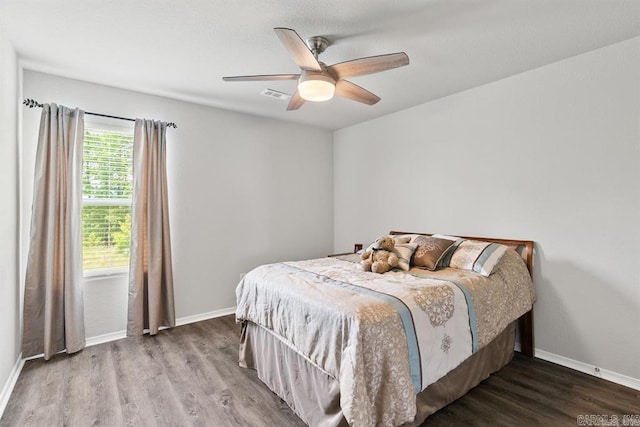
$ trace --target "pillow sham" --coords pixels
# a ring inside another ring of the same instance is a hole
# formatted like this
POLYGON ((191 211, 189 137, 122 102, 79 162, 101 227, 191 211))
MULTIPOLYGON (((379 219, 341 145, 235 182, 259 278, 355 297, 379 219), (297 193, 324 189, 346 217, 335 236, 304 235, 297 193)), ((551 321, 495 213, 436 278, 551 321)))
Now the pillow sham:
POLYGON ((496 243, 466 240, 460 243, 454 251, 448 264, 450 267, 464 270, 473 271, 487 277, 491 274, 494 268, 508 249, 506 246, 496 243))
MULTIPOLYGON (((411 239, 411 235, 390 235, 387 237, 390 237, 394 239, 394 245, 402 244, 405 243, 409 243, 411 239)), ((376 240, 373 240, 369 245, 365 246, 360 250, 355 253, 360 254, 361 254, 367 250, 371 250, 376 240)))
POLYGON ((432 271, 437 269, 439 263, 446 254, 449 249, 454 245, 455 241, 449 239, 445 239, 429 236, 417 235, 411 242, 418 245, 411 259, 411 265, 432 271))
POLYGON ((396 242, 397 243, 408 243, 412 241, 417 235, 415 234, 403 234, 399 235, 397 234, 393 234, 395 235, 390 235, 396 242))
POLYGON ((410 235, 389 235, 394 239, 395 243, 396 244, 400 244, 409 243, 411 240, 412 236, 410 235))
POLYGON ((454 236, 439 234, 433 234, 431 237, 450 240, 455 241, 459 240, 461 238, 454 236))
POLYGON ((396 243, 393 251, 398 258, 398 266, 397 268, 403 271, 409 271, 410 267, 410 263, 412 256, 416 249, 418 245, 414 243, 396 243))
POLYGON ((451 258, 460 244, 466 240, 459 237, 439 234, 435 234, 431 236, 435 238, 450 240, 454 242, 453 243, 449 250, 445 252, 438 265, 437 268, 444 268, 449 266, 451 258))

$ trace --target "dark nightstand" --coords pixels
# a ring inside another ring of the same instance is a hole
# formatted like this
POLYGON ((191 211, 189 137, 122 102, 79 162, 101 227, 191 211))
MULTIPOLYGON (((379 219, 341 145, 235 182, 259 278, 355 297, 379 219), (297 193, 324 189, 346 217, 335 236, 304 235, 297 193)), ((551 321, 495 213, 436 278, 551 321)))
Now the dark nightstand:
POLYGON ((356 253, 362 249, 363 248, 363 244, 359 243, 355 243, 354 246, 353 252, 347 252, 341 253, 329 254, 328 257, 332 257, 339 256, 348 255, 356 253))

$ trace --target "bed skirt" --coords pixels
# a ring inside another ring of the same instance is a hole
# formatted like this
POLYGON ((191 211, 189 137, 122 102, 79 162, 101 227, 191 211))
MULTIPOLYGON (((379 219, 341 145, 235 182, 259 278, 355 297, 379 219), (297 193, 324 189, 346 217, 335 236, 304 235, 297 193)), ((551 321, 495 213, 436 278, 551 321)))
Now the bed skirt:
MULTIPOLYGON (((239 363, 241 367, 255 369, 261 381, 289 405, 296 414, 306 423, 311 426, 348 426, 340 407, 340 391, 338 381, 298 353, 265 328, 248 321, 242 324, 239 352, 239 363)), ((491 342, 435 383, 429 386, 417 395, 417 412, 415 420, 411 425, 420 425, 427 417, 460 397, 483 380, 510 362, 513 357, 515 337, 515 322, 510 325, 491 342)))

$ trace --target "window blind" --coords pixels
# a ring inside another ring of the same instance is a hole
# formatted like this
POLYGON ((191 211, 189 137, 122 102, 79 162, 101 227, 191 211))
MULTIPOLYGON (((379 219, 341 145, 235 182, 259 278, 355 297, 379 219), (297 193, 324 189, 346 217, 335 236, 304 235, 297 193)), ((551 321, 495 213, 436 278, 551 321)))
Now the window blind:
POLYGON ((85 276, 109 274, 128 270, 131 214, 132 181, 133 183, 132 166, 133 134, 90 128, 86 128, 84 136, 83 159, 83 271, 85 276))

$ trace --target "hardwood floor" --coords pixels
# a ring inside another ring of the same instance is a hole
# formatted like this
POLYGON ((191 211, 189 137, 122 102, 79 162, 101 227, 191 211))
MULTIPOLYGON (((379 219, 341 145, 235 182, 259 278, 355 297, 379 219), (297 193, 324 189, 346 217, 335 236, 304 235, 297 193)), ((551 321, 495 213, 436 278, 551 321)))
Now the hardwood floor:
MULTIPOLYGON (((90 347, 73 356, 60 355, 47 362, 37 360, 27 361, 0 422, 1 426, 303 426, 302 421, 256 377, 255 371, 238 368, 238 328, 232 315, 165 330, 154 337, 130 338, 90 347)), ((578 415, 617 415, 622 423, 623 415, 640 415, 640 392, 543 361, 516 356, 513 362, 460 399, 427 419, 424 426, 545 425, 576 425, 578 415)))

